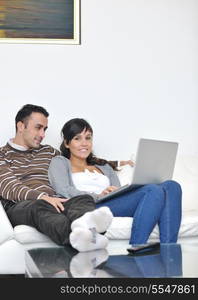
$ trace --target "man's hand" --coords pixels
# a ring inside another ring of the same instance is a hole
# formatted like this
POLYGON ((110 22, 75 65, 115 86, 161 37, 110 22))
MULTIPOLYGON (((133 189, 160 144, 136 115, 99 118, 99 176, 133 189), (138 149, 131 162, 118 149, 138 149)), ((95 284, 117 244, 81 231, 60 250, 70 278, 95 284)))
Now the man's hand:
POLYGON ((51 197, 47 195, 44 195, 39 198, 48 202, 53 206, 54 206, 56 210, 60 213, 62 211, 64 211, 64 207, 62 203, 68 201, 69 199, 58 198, 56 197, 51 197))

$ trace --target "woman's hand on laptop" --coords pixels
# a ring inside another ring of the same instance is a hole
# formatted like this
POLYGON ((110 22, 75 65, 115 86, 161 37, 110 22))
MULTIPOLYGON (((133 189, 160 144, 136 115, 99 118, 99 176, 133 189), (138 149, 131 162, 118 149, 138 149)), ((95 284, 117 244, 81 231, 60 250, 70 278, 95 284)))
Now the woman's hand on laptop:
POLYGON ((118 187, 114 186, 110 186, 108 187, 104 190, 102 192, 100 195, 100 196, 104 196, 118 189, 118 187))

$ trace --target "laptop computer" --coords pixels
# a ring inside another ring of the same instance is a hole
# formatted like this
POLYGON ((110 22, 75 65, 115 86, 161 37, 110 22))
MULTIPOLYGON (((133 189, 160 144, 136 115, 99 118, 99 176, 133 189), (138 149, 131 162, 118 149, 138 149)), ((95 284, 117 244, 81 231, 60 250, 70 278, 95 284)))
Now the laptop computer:
POLYGON ((176 158, 178 147, 178 143, 176 142, 148 139, 141 138, 139 141, 135 164, 130 184, 125 185, 110 193, 98 199, 97 203, 113 198, 128 191, 143 185, 150 184, 158 184, 164 181, 172 179, 176 158))

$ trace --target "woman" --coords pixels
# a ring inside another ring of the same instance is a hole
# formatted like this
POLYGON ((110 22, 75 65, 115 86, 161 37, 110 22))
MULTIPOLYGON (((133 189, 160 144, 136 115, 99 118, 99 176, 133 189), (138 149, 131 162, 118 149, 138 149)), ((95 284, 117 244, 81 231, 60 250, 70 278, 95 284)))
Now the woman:
POLYGON ((134 245, 138 245, 146 243, 152 231, 157 223, 159 227, 160 239, 160 243, 173 243, 177 242, 181 219, 181 196, 182 194, 180 185, 174 181, 167 181, 158 185, 154 184, 145 185, 101 203, 97 203, 100 197, 120 187, 120 183, 113 164, 103 159, 100 159, 94 156, 92 151, 93 141, 93 131, 89 123, 83 119, 76 118, 66 122, 62 129, 63 141, 60 148, 62 155, 52 159, 49 169, 49 179, 52 186, 59 195, 63 197, 69 198, 86 193, 91 195, 95 200, 97 208, 104 206, 109 207, 114 217, 133 217, 133 222, 129 244, 134 245))

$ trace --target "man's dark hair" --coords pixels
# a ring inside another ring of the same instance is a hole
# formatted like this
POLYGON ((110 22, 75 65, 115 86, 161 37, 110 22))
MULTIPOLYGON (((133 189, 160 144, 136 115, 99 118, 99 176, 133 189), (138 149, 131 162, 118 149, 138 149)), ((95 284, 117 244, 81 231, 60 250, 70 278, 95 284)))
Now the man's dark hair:
POLYGON ((42 114, 46 117, 50 116, 49 115, 49 113, 43 107, 35 105, 30 104, 26 104, 19 110, 15 118, 15 123, 16 129, 17 131, 17 123, 20 121, 25 123, 33 112, 41 113, 42 114))

